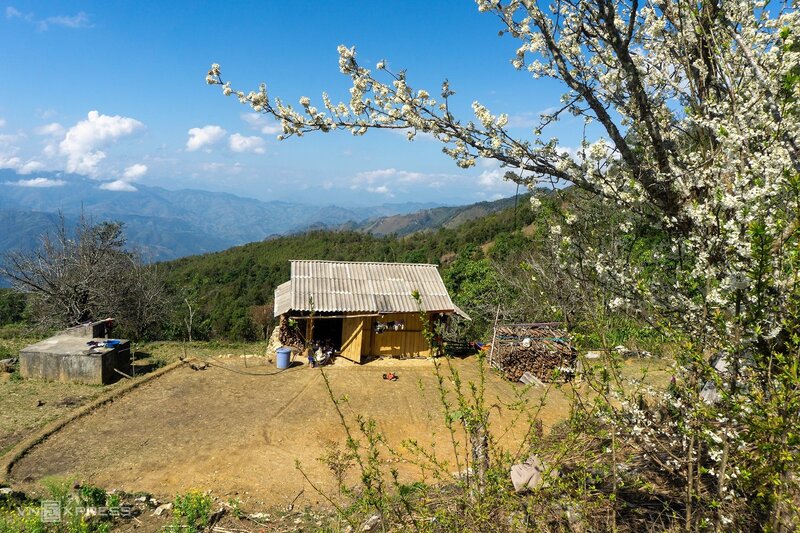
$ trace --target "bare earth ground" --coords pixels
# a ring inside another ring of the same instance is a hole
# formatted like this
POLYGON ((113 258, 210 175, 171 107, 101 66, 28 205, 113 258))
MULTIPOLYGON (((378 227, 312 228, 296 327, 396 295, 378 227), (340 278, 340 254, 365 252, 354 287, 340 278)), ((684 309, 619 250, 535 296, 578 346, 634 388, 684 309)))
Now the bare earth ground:
MULTIPOLYGON (((85 483, 132 492, 145 491, 167 498, 189 489, 212 490, 216 496, 234 497, 267 505, 289 503, 303 488, 305 501, 319 500, 294 466, 298 459, 312 481, 328 489, 334 488, 326 466, 316 459, 324 453, 327 442, 344 442, 344 433, 318 370, 300 366, 276 375, 257 376, 238 374, 215 366, 200 372, 184 366, 145 385, 84 418, 75 421, 34 449, 11 470, 14 484, 31 491, 42 477, 53 475, 74 477, 85 483)), ((424 445, 434 441, 441 452, 448 450, 431 362, 426 360, 379 361, 362 366, 340 364, 326 369, 336 395, 348 395, 347 415, 358 413, 376 419, 388 442, 397 448, 402 439, 414 438, 424 445), (396 371, 401 377, 396 383, 382 380, 382 373, 396 371)), ((491 402, 513 402, 515 387, 496 375, 488 374, 487 397, 491 402)), ((553 423, 565 413, 566 400, 562 394, 553 392, 544 416, 546 424, 553 423)), ((475 357, 454 361, 465 381, 478 379, 475 357)), ((266 372, 275 370, 261 359, 260 366, 245 368, 239 358, 219 360, 226 366, 240 371, 266 372)), ((515 414, 504 408, 492 415, 498 427, 506 427, 515 414)), ((503 436, 503 442, 510 445, 519 441, 526 429, 523 424, 503 436)), ((412 467, 402 462, 395 465, 403 472, 412 467)), ((531 390, 529 396, 541 395, 541 391, 531 390)))
MULTIPOLYGON (((249 507, 285 505, 300 495, 295 504, 323 503, 295 467, 297 460, 313 483, 332 493, 335 485, 327 467, 318 460, 329 442, 343 443, 345 436, 319 370, 298 366, 276 375, 274 366, 261 357, 242 358, 238 356, 210 360, 204 352, 201 358, 229 369, 212 366, 200 372, 185 366, 160 377, 67 426, 35 448, 12 469, 11 476, 14 487, 37 494, 41 478, 60 475, 109 489, 150 493, 167 500, 190 489, 209 490, 219 499, 238 498, 249 507), (250 375, 240 372, 270 374, 250 375)), ((397 449, 403 439, 415 439, 425 446, 433 443, 443 456, 451 449, 443 423, 432 362, 428 360, 380 360, 361 366, 342 361, 325 369, 336 397, 348 396, 344 411, 350 421, 356 413, 375 419, 389 444, 397 449), (400 374, 399 382, 387 382, 380 377, 389 370, 400 374)), ((487 403, 499 406, 491 414, 496 436, 505 447, 515 449, 527 429, 525 421, 509 429, 517 414, 506 407, 523 388, 489 371, 486 386, 487 403)), ((540 417, 548 428, 566 415, 568 404, 565 394, 552 390, 540 417)), ((479 378, 476 357, 452 360, 465 382, 479 378)), ((404 475, 418 472, 412 464, 382 455, 404 475)), ((543 393, 542 389, 530 389, 524 393, 535 404, 543 393)), ((632 361, 630 375, 635 375, 646 362, 632 361)), ((167 352, 175 347, 155 347, 151 352, 167 352)))
MULTIPOLYGON (((66 383, 33 379, 27 380, 13 380, 11 374, 0 372, 0 457, 21 441, 52 421, 67 415, 72 411, 103 394, 108 393, 125 380, 106 386, 66 383)), ((177 358, 177 350, 173 342, 169 347, 156 344, 148 347, 155 357, 150 357, 149 353, 142 354, 137 364, 137 368, 150 370, 156 360, 162 365, 177 358)), ((14 337, 0 339, 0 352, 15 357, 24 346, 41 341, 43 337, 14 337)))
MULTIPOLYGON (((37 380, 23 381, 13 381, 8 373, 0 372, 0 457, 17 443, 44 425, 64 415, 78 406, 96 397, 109 389, 98 386, 49 382, 37 380)), ((42 339, 26 338, 0 338, 0 353, 16 356, 21 348, 42 339)))
MULTIPOLYGON (((120 385, 124 380, 108 386, 89 385, 32 379, 28 380, 13 380, 11 374, 0 371, 0 457, 18 443, 46 425, 120 385)), ((137 375, 174 361, 185 352, 184 343, 172 342, 155 342, 139 346, 136 363, 137 375)), ((252 353, 259 350, 263 351, 263 343, 224 343, 198 342, 187 345, 193 354, 203 357, 234 351, 239 353, 246 351, 252 353)), ((22 347, 44 340, 41 336, 33 337, 29 336, 7 337, 0 335, 0 354, 16 357, 22 347)))

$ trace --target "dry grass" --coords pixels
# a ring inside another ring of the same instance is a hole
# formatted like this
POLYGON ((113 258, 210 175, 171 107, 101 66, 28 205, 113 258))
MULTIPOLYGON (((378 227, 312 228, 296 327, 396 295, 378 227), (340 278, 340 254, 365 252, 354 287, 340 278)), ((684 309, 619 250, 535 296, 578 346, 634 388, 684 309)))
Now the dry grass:
POLYGON ((0 382, 0 455, 4 454, 18 442, 38 429, 99 395, 107 389, 100 386, 53 382, 38 380, 29 380, 15 381, 4 376, 0 382))
POLYGON ((176 341, 160 341, 156 342, 143 343, 134 347, 137 351, 151 361, 166 364, 172 363, 185 356, 194 357, 203 359, 211 357, 236 357, 244 355, 265 355, 266 347, 265 342, 229 342, 213 341, 209 342, 195 341, 191 343, 176 341))

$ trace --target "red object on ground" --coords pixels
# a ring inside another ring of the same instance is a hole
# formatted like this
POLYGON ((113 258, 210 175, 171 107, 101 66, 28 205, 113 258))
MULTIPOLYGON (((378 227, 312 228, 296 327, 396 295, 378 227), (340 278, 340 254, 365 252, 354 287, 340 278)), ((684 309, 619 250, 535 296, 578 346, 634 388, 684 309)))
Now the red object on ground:
POLYGON ((399 378, 398 377, 396 374, 389 372, 391 373, 383 374, 383 379, 388 380, 395 381, 399 378))

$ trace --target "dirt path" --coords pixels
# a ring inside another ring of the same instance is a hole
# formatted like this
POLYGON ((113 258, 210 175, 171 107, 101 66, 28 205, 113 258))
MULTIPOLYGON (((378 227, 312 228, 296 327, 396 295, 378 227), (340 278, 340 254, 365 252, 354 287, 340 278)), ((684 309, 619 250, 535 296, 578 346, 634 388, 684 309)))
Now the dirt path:
MULTIPOLYGON (((183 367, 163 376, 64 428, 21 459, 11 472, 12 480, 22 488, 32 490, 43 476, 57 475, 73 477, 83 482, 130 491, 145 491, 167 498, 191 488, 212 490, 219 497, 234 497, 257 504, 284 504, 305 489, 302 499, 313 502, 320 500, 294 467, 297 459, 314 483, 332 490, 332 476, 319 460, 327 442, 344 442, 344 433, 318 370, 301 367, 271 377, 244 375, 214 367, 199 372, 183 367)), ((416 438, 422 445, 435 442, 440 453, 448 451, 431 361, 420 360, 406 361, 380 361, 362 366, 337 365, 326 370, 336 395, 348 395, 347 416, 357 413, 376 419, 390 444, 397 447, 402 439, 416 438), (380 375, 391 370, 401 374, 398 382, 383 381, 380 375)), ((515 386, 490 373, 487 385, 488 403, 511 402, 515 386)), ((562 416, 567 402, 558 392, 553 394, 544 416, 546 425, 562 416)), ((474 358, 454 361, 464 381, 477 379, 477 366, 474 358)), ((492 413, 497 428, 505 428, 514 413, 502 407, 492 413)), ((223 360, 224 364, 240 371, 267 372, 273 367, 246 368, 237 360, 223 360)), ((524 428, 518 427, 503 436, 504 445, 518 442, 524 428)), ((395 466, 408 474, 414 467, 402 461, 395 466)), ((534 400, 541 391, 528 392, 534 400)))

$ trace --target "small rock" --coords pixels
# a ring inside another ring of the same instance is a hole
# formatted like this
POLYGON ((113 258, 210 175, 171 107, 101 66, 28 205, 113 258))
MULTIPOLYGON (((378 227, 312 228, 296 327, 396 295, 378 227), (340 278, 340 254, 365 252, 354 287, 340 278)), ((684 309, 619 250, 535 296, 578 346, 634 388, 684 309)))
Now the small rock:
POLYGON ((134 502, 139 503, 145 503, 148 501, 148 497, 146 496, 141 496, 134 499, 134 502))
POLYGON ((36 402, 36 407, 40 407, 45 405, 45 402, 40 399, 37 399, 36 402))
POLYGON ((365 521, 361 529, 362 532, 368 532, 373 530, 380 524, 381 520, 379 515, 375 514, 365 521))
POLYGON ((172 509, 173 505, 172 503, 164 503, 166 504, 159 505, 152 514, 151 516, 161 516, 165 511, 169 511, 172 509))
POLYGON ((2 487, 1 489, 0 487, 0 495, 8 495, 12 493, 13 492, 11 488, 6 487, 2 487))

